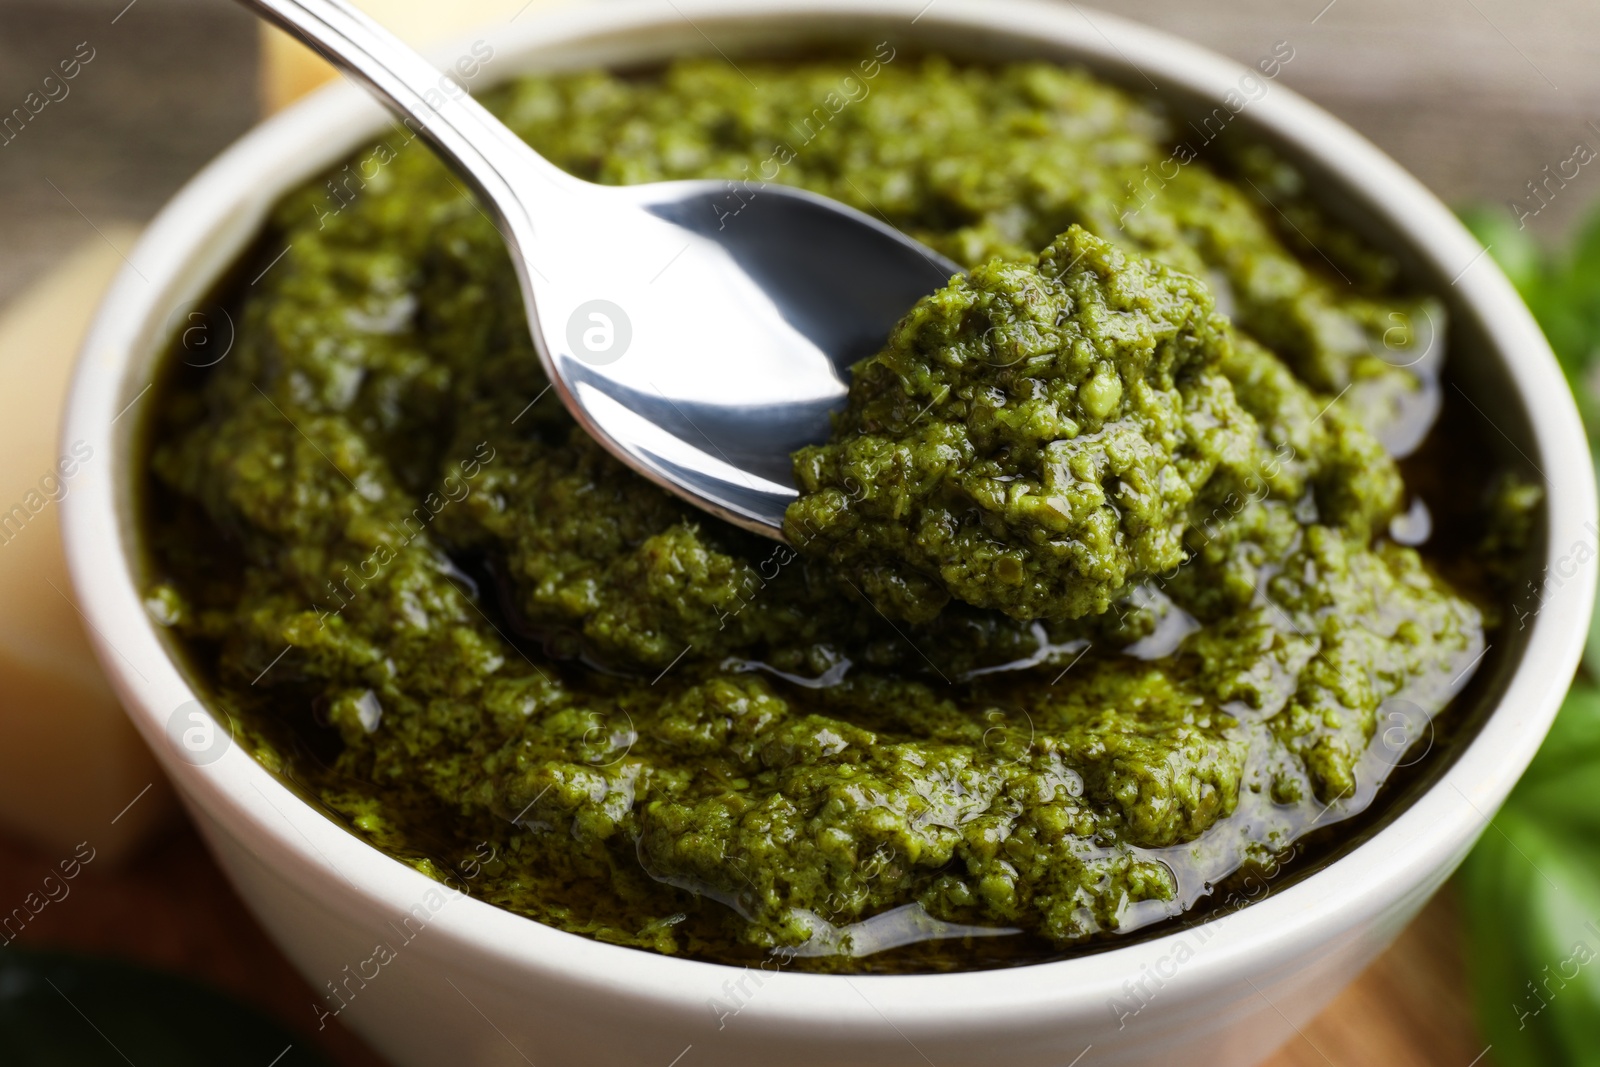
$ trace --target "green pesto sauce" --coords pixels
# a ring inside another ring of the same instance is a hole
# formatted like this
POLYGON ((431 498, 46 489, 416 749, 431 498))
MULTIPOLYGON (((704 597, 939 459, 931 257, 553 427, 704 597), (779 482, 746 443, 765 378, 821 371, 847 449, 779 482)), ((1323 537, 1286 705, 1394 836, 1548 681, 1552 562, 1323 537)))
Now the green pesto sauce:
POLYGON ((922 301, 898 324, 886 349, 854 367, 850 400, 830 443, 798 454, 794 470, 803 494, 785 516, 788 539, 853 571, 867 596, 901 619, 934 618, 951 597, 1023 619, 1101 614, 1137 582, 1178 567, 1186 558, 1184 538, 1191 516, 1237 492, 1270 455, 1268 442, 1238 402, 1223 369, 1229 330, 1200 279, 1136 258, 1074 225, 1034 259, 989 261, 922 301))
POLYGON ((431 154, 401 131, 277 209, 271 255, 290 250, 237 299, 238 340, 226 359, 203 372, 174 362, 152 434, 150 607, 187 647, 252 753, 385 852, 520 915, 613 943, 736 963, 781 949, 815 970, 949 969, 985 960, 1040 958, 1187 913, 1231 874, 1276 866, 1297 837, 1364 809, 1399 755, 1376 739, 1396 699, 1428 716, 1443 708, 1484 648, 1484 619, 1418 555, 1384 536, 1407 494, 1399 469, 1370 431, 1420 380, 1380 358, 1383 331, 1421 305, 1393 288, 1394 264, 1346 234, 1326 244, 1354 284, 1326 272, 1233 173, 1277 193, 1309 234, 1337 231, 1296 194, 1294 173, 1259 152, 1188 162, 1152 197, 1147 169, 1171 156, 1175 133, 1146 103, 1078 72, 1036 62, 972 69, 880 51, 870 64, 681 62, 648 77, 585 73, 523 80, 488 97, 492 108, 551 159, 584 178, 613 183, 763 173, 875 212, 973 270, 913 309, 879 354, 861 364, 834 439, 795 457, 803 495, 789 516, 793 549, 734 530, 652 487, 592 443, 546 390, 500 235, 431 154), (849 76, 855 87, 822 128, 806 120, 849 76))

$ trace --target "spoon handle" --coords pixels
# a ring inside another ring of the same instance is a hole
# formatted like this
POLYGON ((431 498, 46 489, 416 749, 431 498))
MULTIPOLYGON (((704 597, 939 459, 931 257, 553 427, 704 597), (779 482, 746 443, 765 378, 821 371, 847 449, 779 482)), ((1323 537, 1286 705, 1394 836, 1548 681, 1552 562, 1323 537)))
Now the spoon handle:
POLYGON ((528 179, 541 180, 565 191, 583 184, 538 155, 466 92, 454 75, 439 70, 387 30, 343 0, 240 0, 241 4, 289 33, 366 86, 399 113, 406 125, 427 138, 446 160, 452 161, 514 233, 526 233, 531 226, 528 207, 516 190, 530 188, 528 179))

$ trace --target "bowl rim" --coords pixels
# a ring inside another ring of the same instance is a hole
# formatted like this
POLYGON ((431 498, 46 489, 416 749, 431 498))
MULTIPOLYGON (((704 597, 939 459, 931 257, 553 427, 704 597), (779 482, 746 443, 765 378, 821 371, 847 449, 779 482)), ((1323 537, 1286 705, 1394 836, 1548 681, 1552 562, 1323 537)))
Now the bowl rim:
MULTIPOLYGON (((74 588, 100 660, 136 724, 186 798, 296 885, 322 888, 324 901, 354 922, 404 911, 441 886, 319 814, 235 745, 209 766, 190 766, 164 740, 172 711, 197 698, 166 651, 140 595, 126 479, 132 424, 117 424, 148 392, 148 360, 177 297, 194 298, 225 268, 256 224, 264 184, 269 203, 297 182, 275 176, 319 169, 287 160, 342 158, 363 143, 352 131, 379 128, 381 111, 352 86, 334 84, 253 129, 192 179, 149 226, 102 304, 81 350, 61 440, 104 443, 114 462, 89 463, 63 503, 63 537, 74 588)), ((1595 586, 1580 580, 1549 591, 1498 704, 1441 778, 1367 841, 1291 886, 1199 926, 1072 959, 997 970, 918 975, 852 976, 847 984, 872 996, 841 995, 838 976, 783 972, 763 976, 763 995, 748 1004, 749 1015, 794 1024, 826 1017, 833 1027, 881 1027, 886 1019, 955 1030, 979 1015, 995 1025, 1075 1010, 1103 1012, 1142 965, 1194 942, 1193 930, 1209 929, 1204 950, 1185 966, 1176 999, 1286 966, 1407 899, 1420 903, 1458 863, 1531 759, 1553 718, 1582 649, 1595 586)), ((1529 435, 1549 484, 1546 560, 1595 530, 1595 481, 1580 420, 1550 348, 1512 287, 1453 215, 1405 171, 1354 131, 1280 84, 1240 114, 1260 138, 1293 146, 1349 191, 1476 310, 1487 338, 1530 417, 1529 435)), ((996 33, 1034 40, 1042 47, 1216 97, 1250 70, 1190 43, 1106 13, 1036 0, 749 0, 613 0, 543 12, 487 38, 525 70, 529 57, 575 41, 681 33, 683 20, 705 35, 825 18, 836 28, 908 21, 923 33, 996 33)), ((709 998, 723 996, 730 967, 594 942, 469 898, 432 919, 439 942, 505 974, 539 974, 661 1010, 704 1012, 709 998)))

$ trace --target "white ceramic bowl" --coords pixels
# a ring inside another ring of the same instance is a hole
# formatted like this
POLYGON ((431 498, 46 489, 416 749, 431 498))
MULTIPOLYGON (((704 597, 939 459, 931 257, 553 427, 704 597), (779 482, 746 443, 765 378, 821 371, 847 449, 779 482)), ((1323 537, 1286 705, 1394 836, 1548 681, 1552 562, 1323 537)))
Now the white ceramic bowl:
MULTIPOLYGON (((308 1028, 342 1002, 339 1017, 399 1065, 539 1063, 540 1067, 874 1064, 988 1065, 1002 1060, 1016 1067, 1153 1063, 1180 1056, 1191 1066, 1253 1064, 1287 1038, 1383 949, 1464 856, 1540 744, 1577 661, 1592 600, 1593 574, 1570 575, 1576 548, 1595 543, 1595 486, 1580 422, 1546 342, 1504 278, 1449 212, 1393 162, 1336 120, 1276 83, 1233 120, 1299 163, 1325 204, 1401 256, 1411 276, 1450 302, 1456 378, 1484 417, 1479 429, 1492 448, 1537 467, 1548 483, 1549 520, 1540 535, 1552 573, 1524 626, 1506 625, 1493 639, 1510 646, 1476 737, 1438 762, 1443 775, 1386 826, 1327 867, 1270 896, 1198 927, 1064 962, 941 976, 843 977, 740 970, 605 945, 535 923, 470 898, 457 898, 319 815, 236 746, 197 766, 171 735, 187 726, 194 694, 139 597, 132 436, 149 409, 146 391, 176 310, 207 291, 255 236, 268 208, 286 191, 357 148, 386 121, 378 107, 346 85, 324 91, 252 132, 195 178, 152 224, 106 301, 83 351, 64 436, 95 448, 64 507, 65 540, 78 596, 107 671, 237 889, 325 1002, 305 1006, 308 1028)), ((1175 113, 1209 114, 1248 70, 1175 39, 1075 5, 993 0, 620 0, 521 20, 488 37, 496 51, 488 81, 533 69, 639 63, 716 49, 729 54, 821 37, 929 45, 972 58, 1025 55, 1078 61, 1135 90, 1151 87, 1175 113)))

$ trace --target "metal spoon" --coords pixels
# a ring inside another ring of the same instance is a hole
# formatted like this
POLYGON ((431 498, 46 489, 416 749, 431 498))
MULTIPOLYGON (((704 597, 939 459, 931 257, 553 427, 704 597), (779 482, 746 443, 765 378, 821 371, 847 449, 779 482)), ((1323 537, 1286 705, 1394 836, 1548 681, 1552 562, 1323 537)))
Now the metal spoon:
POLYGON ((240 0, 363 82, 423 134, 478 192, 505 238, 519 276, 535 347, 556 393, 584 429, 628 466, 697 506, 748 530, 780 539, 784 509, 795 498, 789 454, 800 446, 825 440, 847 391, 846 370, 881 346, 895 322, 922 296, 945 284, 961 268, 883 223, 819 195, 760 181, 679 181, 616 187, 576 180, 537 154, 444 74, 343 0, 240 0))

